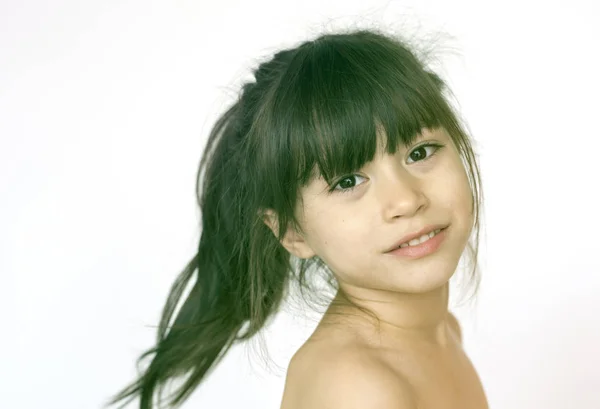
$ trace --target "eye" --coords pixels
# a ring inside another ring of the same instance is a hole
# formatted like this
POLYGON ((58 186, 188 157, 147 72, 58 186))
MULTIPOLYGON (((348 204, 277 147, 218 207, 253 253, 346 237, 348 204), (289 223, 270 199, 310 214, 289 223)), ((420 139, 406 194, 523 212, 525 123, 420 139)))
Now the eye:
MULTIPOLYGON (((409 158, 412 158, 416 162, 423 162, 428 160, 436 154, 444 145, 437 143, 427 143, 416 148, 409 154, 409 158), (434 150, 428 156, 427 153, 427 149, 425 148, 431 148, 434 150), (415 153, 419 153, 416 156, 415 153)), ((335 192, 342 193, 348 193, 354 190, 358 185, 351 181, 356 178, 365 178, 356 174, 344 176, 331 185, 334 186, 328 191, 331 193, 335 192), (337 189, 339 185, 340 189, 337 189)))
POLYGON ((445 146, 437 143, 427 143, 429 144, 424 144, 416 148, 409 154, 409 158, 413 158, 416 161, 424 161, 428 160, 436 154, 438 150, 445 146), (434 148, 433 152, 429 155, 424 154, 422 152, 427 150, 424 148, 434 148), (420 153, 416 156, 415 153, 420 153))
POLYGON ((362 176, 354 174, 355 175, 347 175, 337 181, 339 182, 334 183, 332 189, 330 189, 330 193, 336 191, 342 193, 346 193, 350 192, 355 189, 358 185, 352 182, 353 179, 358 178, 363 178, 362 176), (340 185, 341 189, 335 189, 340 185))

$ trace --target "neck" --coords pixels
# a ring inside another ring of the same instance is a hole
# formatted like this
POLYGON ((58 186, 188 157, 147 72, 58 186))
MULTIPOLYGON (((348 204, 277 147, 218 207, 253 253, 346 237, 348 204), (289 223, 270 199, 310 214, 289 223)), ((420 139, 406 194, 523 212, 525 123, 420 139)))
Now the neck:
POLYGON ((338 292, 326 314, 329 318, 334 315, 339 323, 339 316, 346 316, 355 322, 357 317, 367 320, 359 320, 361 329, 374 329, 379 328, 378 333, 382 338, 386 338, 395 341, 424 343, 442 347, 446 345, 449 338, 447 322, 448 314, 449 284, 447 283, 443 286, 424 293, 402 293, 343 286, 344 294, 338 292), (368 314, 355 307, 349 302, 348 298, 354 303, 373 312, 382 324, 377 328, 377 322, 368 314))

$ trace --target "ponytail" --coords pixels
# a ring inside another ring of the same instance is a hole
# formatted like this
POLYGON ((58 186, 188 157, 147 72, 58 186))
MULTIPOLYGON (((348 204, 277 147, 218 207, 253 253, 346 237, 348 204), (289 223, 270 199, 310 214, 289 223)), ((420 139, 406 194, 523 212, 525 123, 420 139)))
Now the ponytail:
POLYGON ((197 179, 198 202, 202 210, 202 231, 197 253, 174 282, 161 316, 156 346, 142 354, 137 364, 150 355, 154 355, 148 367, 136 382, 127 387, 109 401, 109 406, 129 397, 126 404, 139 395, 141 409, 152 409, 155 390, 158 386, 158 398, 162 396, 164 384, 172 378, 188 374, 185 382, 168 404, 176 406, 182 403, 221 360, 235 341, 249 339, 261 329, 269 316, 276 312, 283 297, 289 263, 289 255, 265 225, 247 217, 244 208, 248 205, 249 195, 244 186, 244 165, 242 167, 240 110, 242 102, 238 102, 220 117, 210 135, 201 161, 197 179), (196 281, 170 327, 169 326, 182 295, 193 277, 196 281), (279 280, 263 280, 266 263, 272 271, 278 271, 279 280), (248 330, 240 336, 240 331, 247 322, 248 330), (204 180, 201 188, 200 181, 204 172, 204 180))

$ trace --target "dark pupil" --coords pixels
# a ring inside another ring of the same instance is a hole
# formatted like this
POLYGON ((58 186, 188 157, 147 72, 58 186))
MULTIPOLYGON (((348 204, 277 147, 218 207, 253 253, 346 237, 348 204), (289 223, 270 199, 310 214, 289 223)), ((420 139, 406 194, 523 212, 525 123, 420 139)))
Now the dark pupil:
POLYGON ((343 189, 349 188, 353 187, 354 183, 353 182, 353 177, 348 177, 341 180, 339 186, 343 189), (348 184, 344 182, 349 181, 351 182, 348 184))
POLYGON ((415 152, 418 152, 425 148, 421 147, 419 148, 417 148, 411 155, 413 160, 417 161, 423 158, 423 155, 416 155, 416 157, 414 156, 415 152))

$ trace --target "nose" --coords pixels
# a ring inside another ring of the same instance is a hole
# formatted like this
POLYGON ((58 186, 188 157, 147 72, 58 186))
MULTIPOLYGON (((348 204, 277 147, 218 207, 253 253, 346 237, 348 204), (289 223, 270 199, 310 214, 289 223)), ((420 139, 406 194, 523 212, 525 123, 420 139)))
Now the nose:
POLYGON ((423 207, 427 205, 427 198, 423 190, 423 180, 415 176, 398 164, 391 166, 387 166, 385 172, 382 172, 377 184, 377 198, 380 204, 382 211, 382 215, 385 221, 390 221, 399 217, 409 217, 413 215, 423 207))

